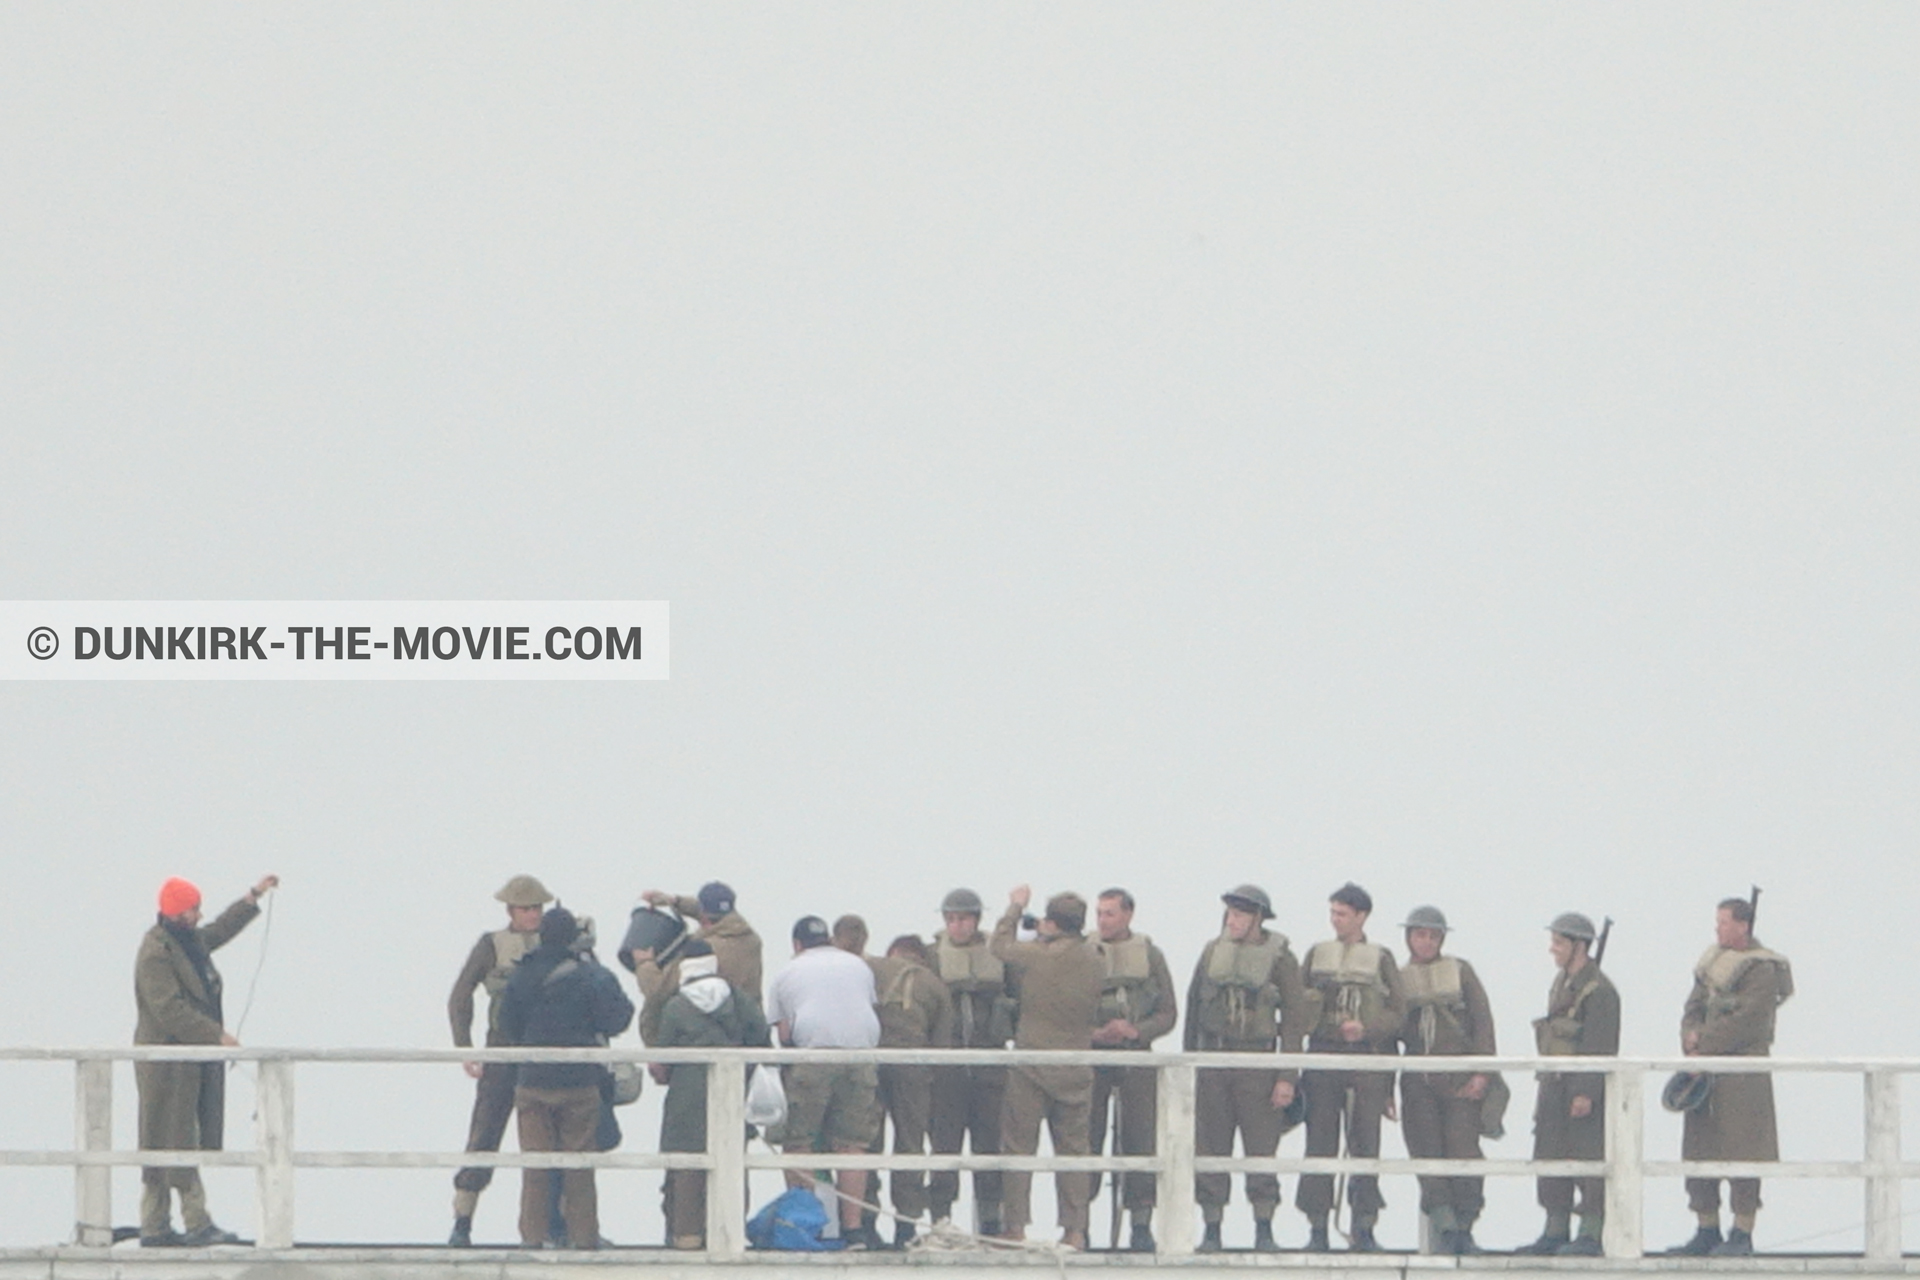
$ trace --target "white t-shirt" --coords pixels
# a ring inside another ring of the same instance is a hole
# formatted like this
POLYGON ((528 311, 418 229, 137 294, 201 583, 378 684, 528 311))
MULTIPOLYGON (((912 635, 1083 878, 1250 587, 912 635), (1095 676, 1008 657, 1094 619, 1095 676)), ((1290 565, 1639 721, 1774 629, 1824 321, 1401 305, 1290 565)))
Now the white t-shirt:
POLYGON ((799 953, 772 981, 766 1013, 769 1024, 788 1022, 791 1046, 803 1048, 877 1048, 881 1031, 875 1009, 877 996, 872 971, 866 960, 831 945, 819 945, 799 953))

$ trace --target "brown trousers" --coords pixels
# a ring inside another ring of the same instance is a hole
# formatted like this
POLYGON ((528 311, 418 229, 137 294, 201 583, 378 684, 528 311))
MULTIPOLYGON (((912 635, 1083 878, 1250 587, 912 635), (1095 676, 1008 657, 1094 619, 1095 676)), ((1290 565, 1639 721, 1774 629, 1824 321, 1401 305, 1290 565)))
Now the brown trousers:
MULTIPOLYGON (((1685 1182, 1690 1208, 1694 1213, 1717 1213, 1721 1206, 1720 1179, 1688 1178, 1685 1182)), ((1736 1215, 1750 1215, 1758 1212, 1762 1206, 1761 1193, 1761 1180, 1756 1178, 1729 1178, 1731 1210, 1736 1215)))
MULTIPOLYGON (((892 1150, 895 1154, 924 1155, 927 1149, 932 1101, 933 1068, 924 1066, 882 1066, 879 1070, 879 1098, 892 1126, 892 1150)), ((888 1187, 894 1209, 903 1218, 917 1220, 926 1213, 929 1201, 925 1174, 920 1171, 889 1171, 888 1187)), ((872 1198, 878 1204, 877 1188, 872 1198)))
MULTIPOLYGON (((1236 1130, 1246 1157, 1269 1158, 1275 1154, 1281 1137, 1282 1114, 1272 1106, 1271 1096, 1280 1072, 1269 1070, 1203 1069, 1197 1073, 1195 1102, 1196 1120, 1196 1154, 1210 1156, 1232 1156, 1236 1130)), ((1219 1222, 1230 1198, 1231 1174, 1224 1172, 1196 1174, 1195 1191, 1206 1222, 1219 1222)), ((1282 1199, 1278 1177, 1270 1173, 1245 1174, 1246 1196, 1257 1218, 1270 1218, 1282 1199)))
MULTIPOLYGON (((507 1125, 513 1111, 517 1063, 486 1063, 477 1084, 465 1151, 496 1152, 500 1149, 507 1125)), ((453 1180, 458 1192, 472 1193, 472 1200, 490 1185, 494 1171, 491 1167, 460 1168, 453 1180)), ((457 1212, 472 1213, 473 1206, 468 1197, 457 1197, 457 1212)))
MULTIPOLYGON (((984 1155, 1001 1153, 1002 1117, 1007 1068, 995 1066, 958 1066, 935 1068, 931 1106, 931 1137, 935 1154, 959 1154, 970 1137, 972 1154, 984 1155)), ((986 1170, 973 1173, 973 1188, 980 1218, 988 1224, 1000 1220, 1004 1178, 1000 1170, 986 1170)), ((951 1171, 934 1172, 927 1183, 933 1218, 947 1218, 959 1192, 959 1175, 951 1171)))
MULTIPOLYGON (((1392 1093, 1393 1073, 1316 1069, 1303 1074, 1307 1103, 1307 1157, 1339 1156, 1343 1124, 1345 1129, 1347 1154, 1357 1157, 1379 1156, 1381 1120, 1392 1093), (1349 1089, 1353 1093, 1352 1106, 1348 1106, 1349 1089)), ((1371 1228, 1384 1204, 1375 1175, 1353 1175, 1347 1179, 1347 1194, 1355 1226, 1371 1228)), ((1311 1221, 1323 1220, 1334 1208, 1334 1175, 1311 1174, 1301 1177, 1296 1204, 1311 1221)))
MULTIPOLYGON (((1090 1154, 1103 1154, 1106 1146, 1109 1100, 1116 1097, 1119 1110, 1116 1153, 1129 1156, 1154 1155, 1157 1117, 1157 1083, 1152 1068, 1095 1067, 1090 1119, 1090 1154)), ((1150 1210, 1156 1203, 1156 1182, 1152 1173, 1128 1173, 1122 1180, 1123 1205, 1130 1211, 1150 1210)), ((1102 1175, 1095 1173, 1089 1176, 1089 1197, 1098 1195, 1102 1175)))
MULTIPOLYGON (((1045 1119, 1055 1155, 1088 1155, 1093 1068, 1065 1066, 1060 1067, 1017 1067, 1009 1069, 1004 1101, 1001 1145, 1005 1154, 1036 1155, 1041 1124, 1045 1119)), ((1089 1226, 1089 1175, 1084 1172, 1062 1172, 1055 1175, 1059 1224, 1065 1231, 1085 1234, 1089 1226)), ((1031 1221, 1031 1172, 1009 1170, 1003 1174, 1003 1225, 1009 1233, 1017 1236, 1031 1221)))
MULTIPOLYGON (((518 1139, 522 1152, 587 1152, 596 1150, 595 1137, 600 1111, 600 1093, 596 1086, 552 1089, 518 1086, 512 1099, 518 1114, 518 1139)), ((595 1177, 592 1169, 523 1169, 519 1228, 523 1245, 538 1246, 548 1239, 552 1176, 559 1174, 561 1182, 561 1212, 566 1224, 569 1245, 574 1248, 596 1248, 599 1237, 595 1177)))
MULTIPOLYGON (((1417 1158, 1482 1158, 1480 1127, 1481 1102, 1457 1097, 1454 1093, 1472 1077, 1460 1074, 1409 1073, 1401 1075, 1403 1137, 1410 1156, 1417 1158)), ((1470 1229, 1484 1208, 1484 1178, 1476 1176, 1424 1176, 1419 1177, 1421 1212, 1431 1214, 1438 1208, 1451 1208, 1460 1229, 1470 1229)))

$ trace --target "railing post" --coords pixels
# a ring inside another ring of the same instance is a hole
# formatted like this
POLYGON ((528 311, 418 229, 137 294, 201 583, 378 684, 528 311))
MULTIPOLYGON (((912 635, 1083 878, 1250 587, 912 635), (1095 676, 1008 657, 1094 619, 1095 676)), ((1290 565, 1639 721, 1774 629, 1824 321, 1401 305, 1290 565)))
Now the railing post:
POLYGON ((295 1119, 293 1061, 268 1059, 258 1062, 255 1131, 259 1210, 257 1246, 264 1249, 283 1249, 293 1247, 295 1191, 293 1153, 295 1119))
POLYGON ((1900 1075, 1896 1071, 1875 1069, 1865 1073, 1865 1158, 1868 1169, 1865 1185, 1865 1257, 1870 1260, 1898 1260, 1902 1255, 1902 1186, 1898 1171, 1900 1159, 1900 1075))
MULTIPOLYGON (((707 1175, 707 1255, 716 1261, 743 1258, 746 1246, 745 1231, 746 1172, 745 1163, 745 1063, 731 1056, 708 1066, 706 1151, 712 1162, 707 1175)), ((778 1070, 770 1064, 763 1064, 757 1070, 778 1070)))
MULTIPOLYGON (((112 1150, 112 1061, 84 1059, 76 1062, 75 1146, 78 1151, 103 1152, 112 1150)), ((78 1166, 75 1170, 76 1217, 75 1242, 86 1247, 106 1247, 112 1245, 111 1170, 109 1166, 78 1166)))
POLYGON ((1605 1137, 1607 1166, 1603 1244, 1607 1257, 1619 1259, 1643 1257, 1643 1178, 1645 1067, 1634 1064, 1618 1064, 1611 1069, 1606 1092, 1605 1137))
POLYGON ((1195 1224, 1195 1115, 1196 1069, 1188 1064, 1163 1065, 1158 1069, 1157 1092, 1158 1220, 1157 1254, 1162 1257, 1187 1257, 1193 1253, 1195 1224))

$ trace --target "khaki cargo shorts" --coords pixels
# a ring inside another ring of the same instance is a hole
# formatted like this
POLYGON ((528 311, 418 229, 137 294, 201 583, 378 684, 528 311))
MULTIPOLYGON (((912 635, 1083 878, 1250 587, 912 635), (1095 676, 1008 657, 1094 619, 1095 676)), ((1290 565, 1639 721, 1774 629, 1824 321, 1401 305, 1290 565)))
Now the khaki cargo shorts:
POLYGON ((877 1092, 877 1068, 870 1064, 828 1064, 788 1063, 783 1078, 789 1111, 779 1137, 783 1146, 819 1150, 845 1148, 865 1151, 879 1137, 883 1113, 877 1092))

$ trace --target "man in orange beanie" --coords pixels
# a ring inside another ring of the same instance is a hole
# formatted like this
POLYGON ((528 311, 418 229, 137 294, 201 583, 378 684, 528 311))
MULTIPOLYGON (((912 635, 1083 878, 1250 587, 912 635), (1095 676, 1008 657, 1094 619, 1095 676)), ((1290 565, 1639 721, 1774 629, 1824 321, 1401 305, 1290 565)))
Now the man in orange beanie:
MULTIPOLYGON (((222 983, 209 954, 235 937, 259 912, 259 899, 279 884, 277 875, 267 875, 211 923, 202 927, 201 896, 194 884, 175 876, 159 890, 159 918, 143 939, 136 961, 137 1044, 236 1045, 238 1040, 224 1029, 221 1001, 222 983)), ((225 1063, 221 1062, 136 1062, 135 1073, 139 1096, 139 1147, 158 1150, 219 1150, 223 1141, 225 1063)), ((216 1227, 209 1215, 198 1167, 144 1167, 140 1238, 142 1246, 200 1246, 237 1243, 239 1238, 216 1227), (171 1190, 178 1190, 185 1232, 176 1232, 171 1225, 171 1190)))

